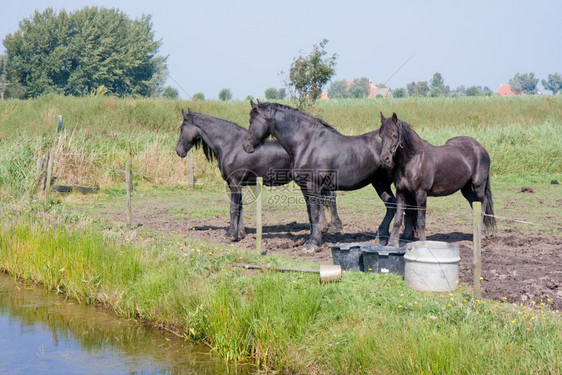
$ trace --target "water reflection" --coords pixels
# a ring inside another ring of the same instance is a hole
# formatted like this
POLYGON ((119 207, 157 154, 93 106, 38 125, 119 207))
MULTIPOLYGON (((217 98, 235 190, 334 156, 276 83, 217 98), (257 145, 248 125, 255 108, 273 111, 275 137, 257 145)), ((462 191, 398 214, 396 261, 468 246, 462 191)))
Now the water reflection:
POLYGON ((159 374, 248 374, 252 372, 248 367, 227 366, 219 359, 209 355, 206 348, 188 343, 170 334, 146 328, 133 321, 118 319, 112 313, 102 309, 80 305, 56 295, 16 283, 8 276, 0 272, 0 374, 139 374, 144 373, 159 374))

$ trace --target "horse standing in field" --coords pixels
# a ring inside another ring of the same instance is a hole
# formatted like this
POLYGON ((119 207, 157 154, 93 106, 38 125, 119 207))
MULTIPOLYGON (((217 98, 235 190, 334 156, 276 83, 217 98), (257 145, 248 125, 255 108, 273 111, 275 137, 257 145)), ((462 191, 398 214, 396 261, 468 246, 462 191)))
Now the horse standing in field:
MULTIPOLYGON (((267 141, 259 151, 254 154, 244 153, 241 144, 248 131, 234 123, 218 118, 200 113, 192 112, 189 108, 187 113, 182 109, 183 120, 180 130, 180 135, 176 147, 176 153, 182 158, 186 157, 187 153, 193 146, 197 148, 202 145, 204 153, 208 161, 217 160, 221 175, 227 183, 231 193, 230 218, 230 225, 226 235, 233 241, 237 241, 245 237, 245 231, 242 218, 243 203, 242 198, 242 187, 256 185, 257 177, 263 177, 265 186, 274 186, 283 185, 292 181, 289 154, 275 141, 267 141)), ((334 197, 330 200, 331 216, 331 224, 327 226, 324 210, 322 208, 321 217, 322 230, 326 228, 333 233, 341 231, 342 225, 338 215, 334 197)))
MULTIPOLYGON (((301 189, 307 204, 311 226, 311 233, 304 250, 308 252, 319 251, 322 240, 319 224, 321 203, 324 195, 337 190, 357 190, 371 183, 386 206, 386 214, 378 229, 379 242, 385 244, 389 235, 389 227, 395 212, 395 197, 391 189, 391 171, 382 168, 379 158, 382 142, 377 130, 357 136, 345 136, 324 121, 283 104, 262 102, 256 104, 251 101, 250 126, 243 144, 243 149, 250 153, 258 152, 263 146, 262 144, 269 135, 273 135, 291 156, 293 177, 301 189)), ((413 237, 413 229, 406 225, 405 236, 413 237)))
POLYGON ((419 240, 426 241, 425 228, 426 206, 427 196, 446 196, 460 190, 471 206, 474 201, 482 202, 485 215, 483 220, 486 228, 494 229, 495 223, 492 195, 489 176, 490 162, 489 154, 483 146, 473 138, 465 136, 451 138, 442 146, 433 146, 421 138, 406 122, 399 120, 395 112, 390 118, 385 118, 381 112, 381 120, 380 135, 382 139, 382 150, 380 157, 384 166, 394 170, 393 180, 396 188, 397 204, 397 211, 393 229, 388 245, 398 246, 398 234, 402 221, 402 215, 406 205, 415 205, 417 210, 417 221, 416 226, 419 232, 419 240))

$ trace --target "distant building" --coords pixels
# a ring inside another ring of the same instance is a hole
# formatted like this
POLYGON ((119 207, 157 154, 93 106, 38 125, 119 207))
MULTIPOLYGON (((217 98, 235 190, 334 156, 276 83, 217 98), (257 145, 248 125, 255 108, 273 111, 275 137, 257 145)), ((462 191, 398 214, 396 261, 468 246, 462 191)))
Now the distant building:
POLYGON ((497 94, 501 96, 519 96, 526 95, 523 93, 519 94, 512 90, 510 84, 506 83, 508 84, 501 84, 498 90, 497 89, 497 94))
MULTIPOLYGON (((383 88, 376 85, 369 81, 369 93, 367 98, 375 98, 379 97, 388 98, 393 98, 392 89, 385 87, 383 88)), ((322 92, 320 99, 324 100, 329 98, 329 94, 326 92, 322 92)), ((350 86, 353 85, 354 81, 346 81, 345 84, 347 90, 350 86)))
POLYGON ((368 98, 375 98, 381 96, 379 97, 388 98, 392 98, 393 96, 391 89, 387 87, 379 87, 376 85, 374 85, 370 80, 369 85, 369 93, 368 98))

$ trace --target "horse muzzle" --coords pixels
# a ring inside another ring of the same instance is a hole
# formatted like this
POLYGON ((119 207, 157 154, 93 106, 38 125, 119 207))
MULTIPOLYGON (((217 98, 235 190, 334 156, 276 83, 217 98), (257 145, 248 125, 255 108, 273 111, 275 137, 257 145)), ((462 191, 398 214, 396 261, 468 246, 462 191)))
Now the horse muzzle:
POLYGON ((255 147, 252 143, 251 140, 247 139, 243 142, 242 146, 245 152, 250 153, 254 153, 255 149, 255 147))
POLYGON ((180 145, 177 145, 175 150, 177 154, 180 158, 184 158, 186 157, 189 150, 184 148, 180 145))
POLYGON ((389 155, 381 155, 381 162, 382 166, 386 168, 390 168, 393 167, 393 159, 391 154, 387 154, 389 155))

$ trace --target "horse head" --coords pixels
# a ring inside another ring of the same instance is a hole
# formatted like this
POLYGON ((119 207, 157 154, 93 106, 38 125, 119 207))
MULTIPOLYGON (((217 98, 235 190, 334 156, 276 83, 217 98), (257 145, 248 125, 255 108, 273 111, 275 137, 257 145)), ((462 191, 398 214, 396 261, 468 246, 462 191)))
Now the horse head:
POLYGON ((394 112, 391 118, 385 118, 381 111, 381 126, 379 132, 382 139, 382 147, 380 157, 383 167, 392 169, 394 156, 402 141, 401 129, 397 115, 394 112))
POLYGON ((253 153, 255 150, 271 133, 270 109, 268 107, 267 103, 262 103, 258 102, 257 104, 250 100, 250 103, 252 108, 250 113, 249 128, 242 145, 244 150, 249 153, 253 153))
POLYGON ((186 157, 189 150, 199 141, 200 137, 199 133, 197 129, 194 125, 194 113, 188 108, 187 114, 182 108, 183 121, 180 127, 180 134, 179 139, 176 146, 176 153, 182 158, 186 157))

